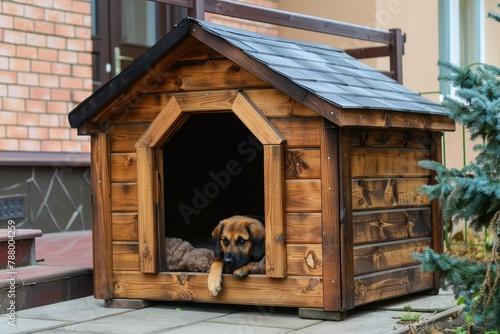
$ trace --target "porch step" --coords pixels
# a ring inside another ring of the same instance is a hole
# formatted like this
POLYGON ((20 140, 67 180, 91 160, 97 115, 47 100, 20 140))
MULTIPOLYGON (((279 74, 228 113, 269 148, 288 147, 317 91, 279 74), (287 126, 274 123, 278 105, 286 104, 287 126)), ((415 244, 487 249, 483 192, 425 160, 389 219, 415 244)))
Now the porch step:
POLYGON ((35 265, 36 263, 35 238, 42 236, 42 231, 37 229, 22 229, 14 230, 2 229, 0 232, 0 270, 9 269, 35 265))
MULTIPOLYGON (((13 268, 9 267, 0 271, 0 314, 8 313, 10 305, 14 304, 16 311, 93 295, 93 280, 91 231, 78 231, 76 232, 51 233, 34 237, 34 241, 36 237, 35 249, 30 254, 36 255, 33 260, 31 259, 28 266, 18 266, 18 252, 23 242, 16 240, 15 246, 16 254, 16 264, 13 268)), ((20 229, 15 232, 20 237, 23 233, 20 229)))

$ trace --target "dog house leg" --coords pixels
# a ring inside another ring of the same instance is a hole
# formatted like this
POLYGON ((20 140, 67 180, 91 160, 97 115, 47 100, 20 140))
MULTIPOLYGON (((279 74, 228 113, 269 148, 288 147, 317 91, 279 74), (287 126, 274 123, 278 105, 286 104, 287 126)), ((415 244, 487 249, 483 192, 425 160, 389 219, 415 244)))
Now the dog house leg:
POLYGON ((110 300, 105 300, 105 306, 111 308, 116 308, 137 309, 141 309, 153 305, 152 301, 137 299, 108 299, 110 300))
POLYGON ((335 321, 341 321, 346 319, 347 313, 346 311, 324 311, 323 309, 309 308, 299 308, 298 312, 299 318, 310 319, 320 320, 335 321))

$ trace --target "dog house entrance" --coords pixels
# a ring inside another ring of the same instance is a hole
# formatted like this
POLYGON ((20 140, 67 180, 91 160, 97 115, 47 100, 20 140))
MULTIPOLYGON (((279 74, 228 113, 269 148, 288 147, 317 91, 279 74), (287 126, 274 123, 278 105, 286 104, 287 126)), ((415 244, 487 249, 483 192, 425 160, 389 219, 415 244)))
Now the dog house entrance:
POLYGON ((254 216, 263 221, 264 209, 264 175, 263 146, 259 141, 233 112, 226 113, 213 113, 191 114, 183 124, 163 146, 164 204, 165 226, 165 235, 189 241, 194 245, 204 245, 211 244, 211 232, 220 220, 237 214, 254 216))

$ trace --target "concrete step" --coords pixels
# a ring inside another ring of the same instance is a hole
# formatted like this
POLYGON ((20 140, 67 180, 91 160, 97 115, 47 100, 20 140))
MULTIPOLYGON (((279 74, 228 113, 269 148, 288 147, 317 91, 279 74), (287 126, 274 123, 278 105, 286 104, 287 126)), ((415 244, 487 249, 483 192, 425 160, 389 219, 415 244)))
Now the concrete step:
MULTIPOLYGON (((80 231, 75 232, 51 233, 36 237, 36 249, 31 252, 38 254, 38 260, 30 261, 31 265, 18 267, 18 247, 21 243, 16 238, 16 266, 0 270, 0 314, 9 313, 9 307, 14 307, 16 311, 93 295, 92 256, 91 231, 80 231)), ((16 234, 20 236, 24 232, 18 233, 22 230, 17 230, 16 234)))
POLYGON ((14 226, 8 226, 13 228, 11 229, 0 229, 0 270, 7 269, 12 269, 22 267, 36 265, 36 256, 35 239, 42 236, 42 231, 37 229, 17 229, 17 231, 14 226))

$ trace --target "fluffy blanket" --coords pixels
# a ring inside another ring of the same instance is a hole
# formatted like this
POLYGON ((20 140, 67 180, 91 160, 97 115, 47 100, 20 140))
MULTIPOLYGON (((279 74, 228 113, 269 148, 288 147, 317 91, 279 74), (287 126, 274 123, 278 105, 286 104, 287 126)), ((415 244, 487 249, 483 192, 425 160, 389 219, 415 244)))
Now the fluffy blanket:
MULTIPOLYGON (((214 254, 211 249, 203 248, 195 248, 188 242, 178 238, 166 238, 166 251, 165 253, 167 261, 167 271, 174 271, 203 272, 208 272, 211 264, 214 259, 214 254)), ((254 266, 250 271, 251 274, 261 274, 265 273, 265 256, 261 261, 254 266)))

